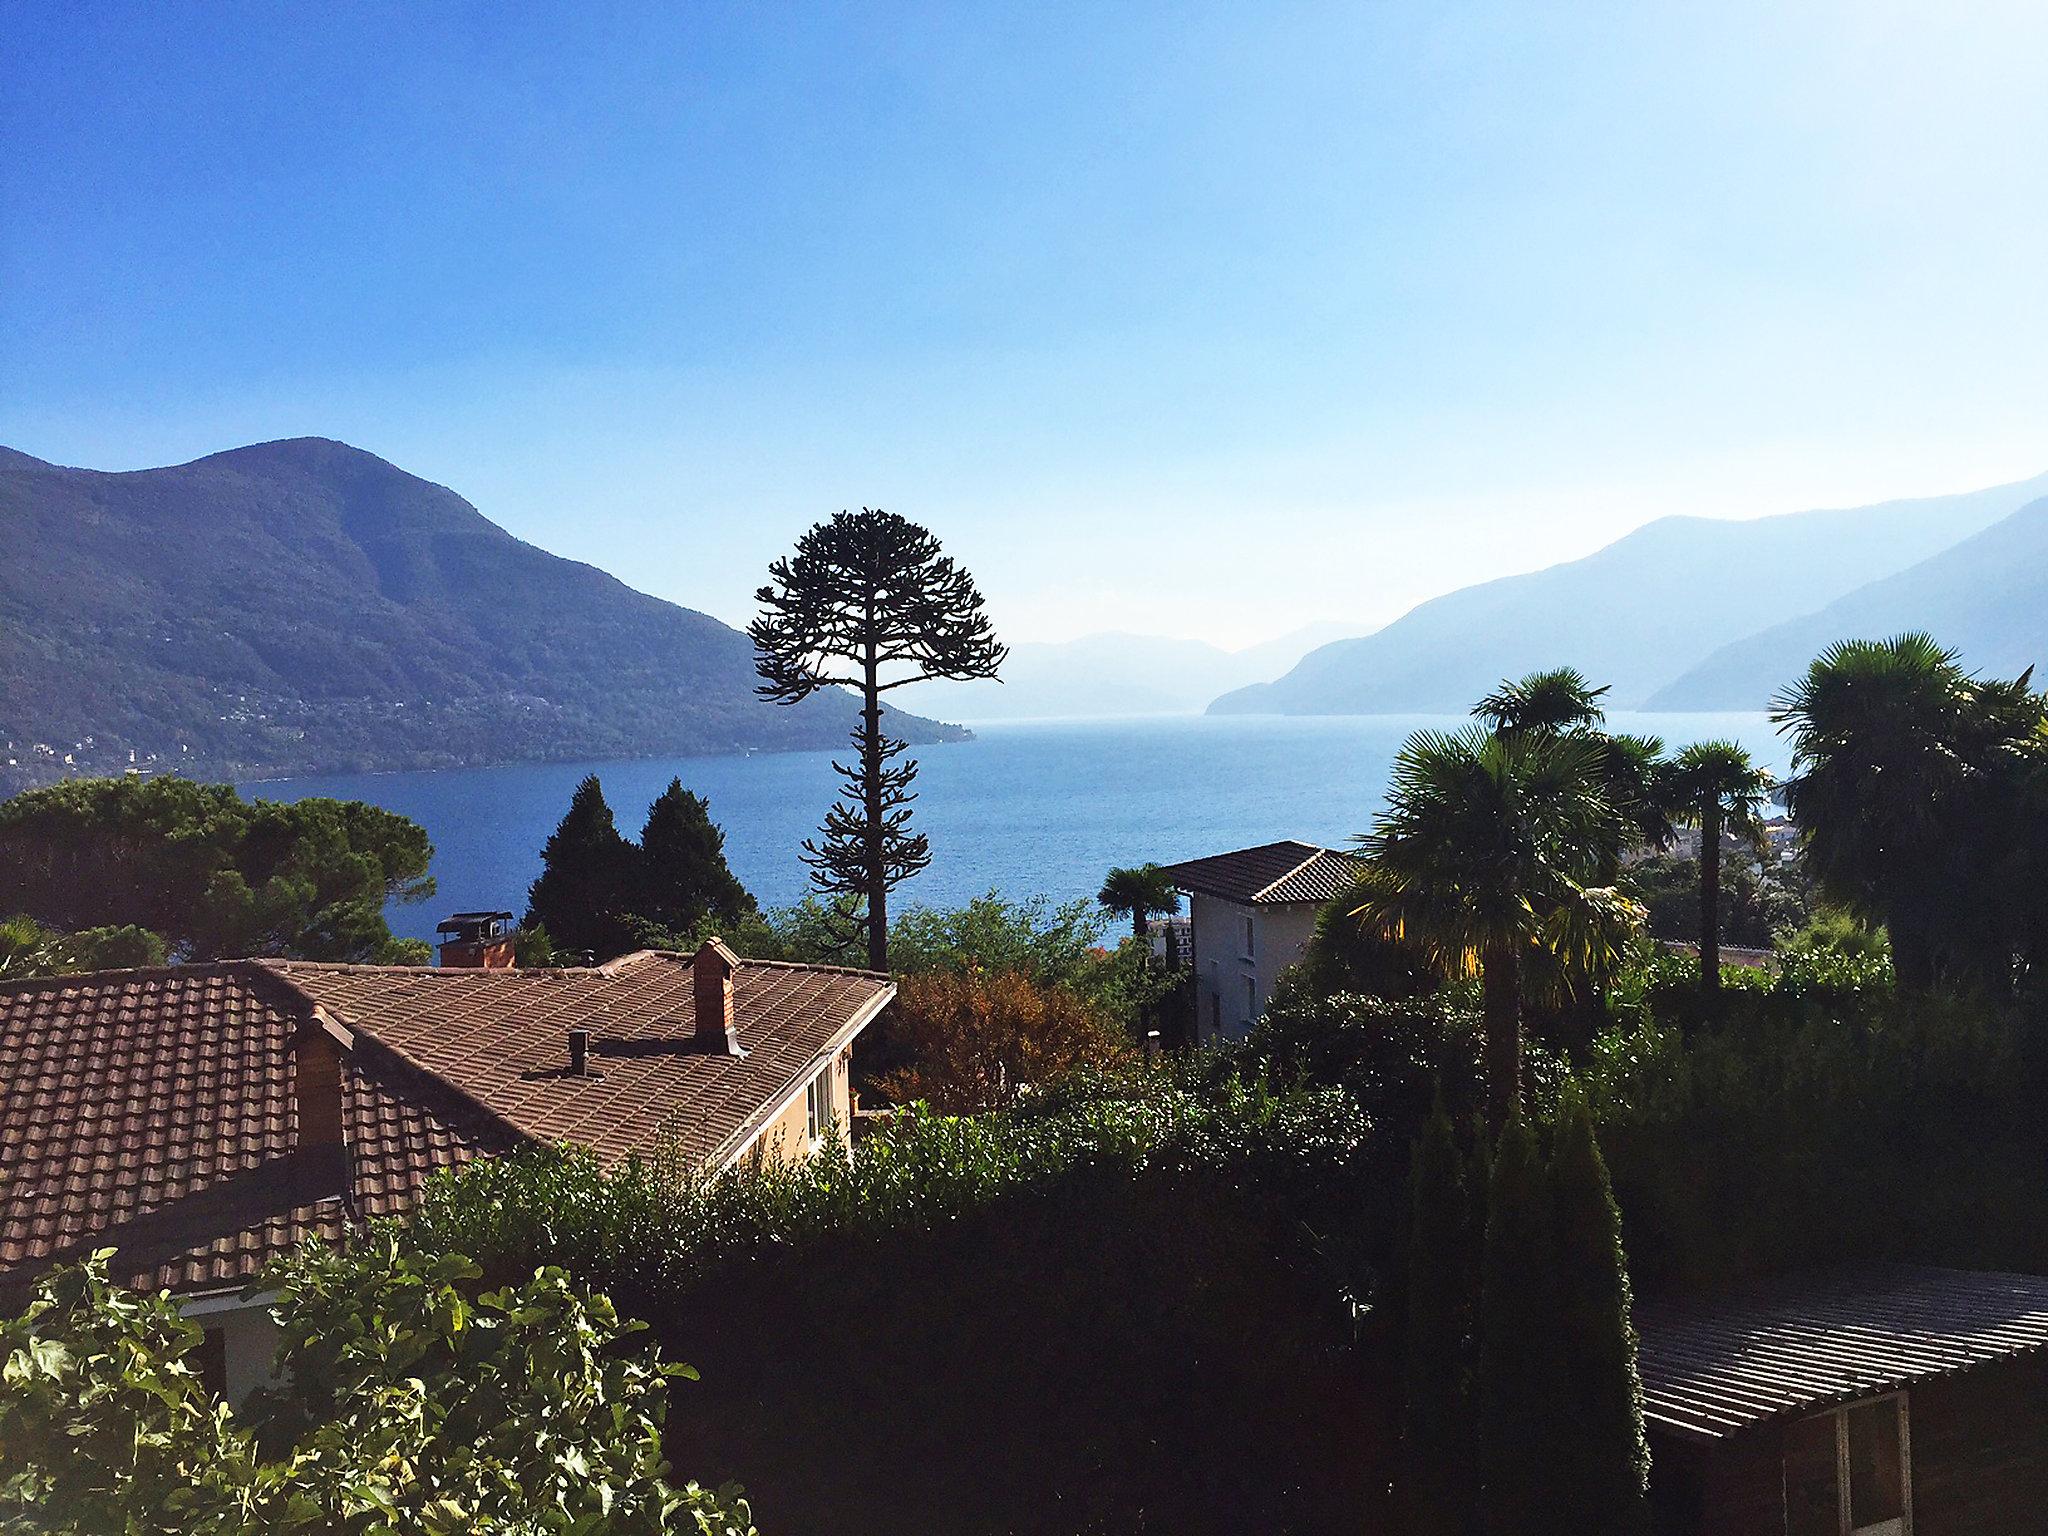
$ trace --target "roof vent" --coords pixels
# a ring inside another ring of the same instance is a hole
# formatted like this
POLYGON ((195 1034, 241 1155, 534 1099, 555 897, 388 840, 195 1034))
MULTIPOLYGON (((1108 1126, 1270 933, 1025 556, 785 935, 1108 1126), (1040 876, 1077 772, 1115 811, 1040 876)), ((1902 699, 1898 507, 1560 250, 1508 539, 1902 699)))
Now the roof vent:
POLYGON ((740 1058, 746 1054, 739 1043, 735 1022, 734 997, 734 976, 740 961, 730 949, 715 937, 706 940, 694 957, 695 1040, 700 1049, 740 1058))
POLYGON ((571 1076, 582 1077, 588 1075, 588 1058, 590 1039, 590 1032, 587 1028, 573 1027, 567 1031, 568 1051, 568 1071, 571 1076))

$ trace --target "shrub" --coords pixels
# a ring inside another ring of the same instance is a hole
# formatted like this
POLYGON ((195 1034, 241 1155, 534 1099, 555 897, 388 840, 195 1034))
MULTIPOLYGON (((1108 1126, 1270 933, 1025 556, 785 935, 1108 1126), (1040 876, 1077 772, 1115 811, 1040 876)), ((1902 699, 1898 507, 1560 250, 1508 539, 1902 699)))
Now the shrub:
POLYGON ((688 1347, 706 1380, 675 1403, 669 1434, 705 1472, 739 1471, 788 1529, 1070 1532, 1087 1528, 1235 1532, 1249 1506, 1274 1528, 1348 1530, 1385 1490, 1388 1401, 1358 1364, 1350 1298, 1372 1295, 1356 1230, 1366 1120, 1340 1093, 1278 1093, 1258 1084, 1209 1081, 1200 1061, 1185 1068, 1070 1078, 1010 1109, 963 1119, 912 1109, 854 1149, 832 1145, 802 1165, 746 1164, 712 1180, 636 1165, 605 1173, 585 1154, 535 1154, 474 1165, 430 1189, 413 1224, 418 1242, 473 1253, 493 1278, 561 1262, 688 1347))
POLYGON ((884 1096, 899 1105, 921 1100, 947 1113, 967 1113, 1000 1107, 1080 1066, 1113 1067, 1124 1063, 1132 1052, 1126 1034, 1093 1006, 1061 986, 1041 986, 1014 971, 994 974, 936 972, 908 977, 902 985, 891 1030, 891 1047, 909 1058, 907 1064, 883 1075, 875 1085, 884 1096))
POLYGON ((187 1358, 200 1336, 168 1296, 128 1294, 107 1282, 108 1251, 44 1277, 24 1314, 0 1325, 0 1508, 27 1518, 29 1529, 93 1536, 102 1531, 242 1536, 282 1529, 625 1536, 688 1528, 707 1536, 751 1536, 750 1512, 736 1491, 671 1486, 660 1448, 664 1378, 691 1372, 620 1344, 642 1325, 621 1323, 605 1297, 580 1292, 560 1270, 544 1269, 501 1291, 479 1291, 476 1267, 457 1255, 420 1255, 387 1226, 346 1251, 311 1245, 264 1277, 279 1293, 281 1387, 259 1396, 248 1424, 206 1392, 187 1358))

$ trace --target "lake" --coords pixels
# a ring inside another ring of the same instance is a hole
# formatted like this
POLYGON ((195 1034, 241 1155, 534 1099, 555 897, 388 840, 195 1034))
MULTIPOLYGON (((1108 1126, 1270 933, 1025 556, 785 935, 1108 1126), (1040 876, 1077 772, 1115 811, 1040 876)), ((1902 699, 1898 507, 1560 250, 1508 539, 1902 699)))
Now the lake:
MULTIPOLYGON (((1408 734, 1421 726, 1463 726, 1463 718, 1390 716, 1323 718, 1170 716, 1139 719, 986 723, 971 742, 921 748, 916 824, 932 842, 933 865, 898 891, 897 905, 953 906, 994 888, 1010 895, 1092 896, 1110 866, 1148 861, 1167 862, 1288 837, 1337 845, 1371 825, 1392 757, 1408 734)), ((427 772, 307 777, 241 786, 246 795, 287 800, 319 795, 368 801, 418 820, 432 836, 438 893, 424 904, 391 912, 400 934, 428 939, 444 914, 464 909, 524 909, 526 889, 539 871, 540 851, 583 775, 597 772, 623 832, 635 837, 649 803, 674 776, 708 800, 734 872, 765 906, 787 905, 805 894, 807 873, 797 854, 837 792, 829 752, 598 762, 527 763, 427 772)), ((1616 715, 1610 729, 1661 735, 1671 748, 1709 737, 1734 737, 1776 771, 1784 771, 1789 751, 1762 714, 1616 715)))

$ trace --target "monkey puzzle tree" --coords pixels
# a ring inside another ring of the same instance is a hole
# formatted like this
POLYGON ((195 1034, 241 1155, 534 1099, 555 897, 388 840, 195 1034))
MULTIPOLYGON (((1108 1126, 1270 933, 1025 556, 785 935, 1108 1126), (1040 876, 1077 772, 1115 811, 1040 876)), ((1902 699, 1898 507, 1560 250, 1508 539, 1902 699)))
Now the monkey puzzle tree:
POLYGON ((908 744, 882 732, 881 694, 921 680, 994 678, 1008 651, 996 638, 973 577, 945 554, 929 530, 883 510, 842 513, 802 534, 793 556, 776 560, 756 598, 764 610, 748 628, 762 681, 756 692, 777 703, 794 704, 828 688, 857 691, 863 704, 852 738, 859 755, 855 765, 833 765, 843 778, 845 796, 830 809, 817 839, 805 841, 803 856, 818 891, 856 899, 870 968, 888 969, 888 891, 930 863, 928 840, 909 826, 916 762, 902 756, 908 744))

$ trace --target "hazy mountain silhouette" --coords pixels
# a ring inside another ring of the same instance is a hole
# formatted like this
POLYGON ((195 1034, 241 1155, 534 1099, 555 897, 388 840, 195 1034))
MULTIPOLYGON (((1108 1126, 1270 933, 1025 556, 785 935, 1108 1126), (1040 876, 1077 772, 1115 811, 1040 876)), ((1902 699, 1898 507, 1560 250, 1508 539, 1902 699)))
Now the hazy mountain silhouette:
MULTIPOLYGON (((217 777, 553 758, 695 753, 837 745, 853 719, 853 700, 823 696, 791 710, 756 701, 750 642, 715 619, 633 590, 605 573, 520 542, 452 492, 341 442, 298 438, 232 450, 175 467, 116 474, 60 467, 0 449, 0 733, 26 768, 35 741, 64 752, 93 737, 79 765, 103 767, 129 749, 217 777)), ((905 715, 897 727, 922 740, 958 732, 905 715)))
POLYGON ((1723 647, 1652 696, 1649 707, 1663 709, 1762 709, 1776 691, 1795 679, 1824 647, 1843 639, 1880 639, 1911 629, 1927 630, 1940 642, 1959 651, 1966 666, 1988 675, 2013 676, 2048 659, 2048 497, 2043 497, 1970 538, 1907 569, 1861 587, 1818 610, 1723 647))
POLYGON ((905 705, 947 718, 967 721, 1064 717, 1105 717, 1200 712, 1219 692, 1276 675, 1314 648, 1338 637, 1358 634, 1363 627, 1328 620, 1235 652, 1202 641, 1115 632, 1094 634, 1066 642, 1021 642, 1013 644, 1000 681, 936 681, 905 688, 897 696, 905 705))
POLYGON ((1724 645, 1800 615, 1948 548, 2048 491, 2048 474, 2034 480, 1965 494, 1737 521, 1683 517, 1654 521, 1584 559, 1463 589, 1424 603, 1374 635, 1321 647, 1276 681, 1225 694, 1209 712, 1305 714, 1462 712, 1498 681, 1541 667, 1571 665, 1613 688, 1608 702, 1618 708, 1641 707, 1667 683, 1724 645))

